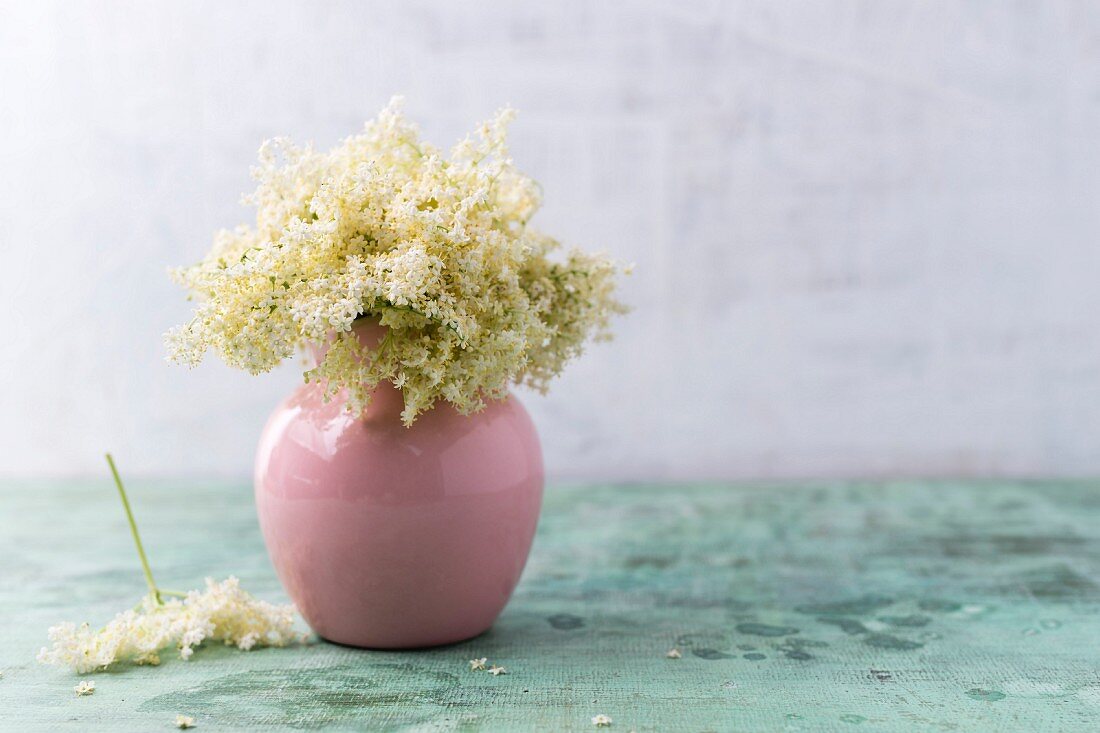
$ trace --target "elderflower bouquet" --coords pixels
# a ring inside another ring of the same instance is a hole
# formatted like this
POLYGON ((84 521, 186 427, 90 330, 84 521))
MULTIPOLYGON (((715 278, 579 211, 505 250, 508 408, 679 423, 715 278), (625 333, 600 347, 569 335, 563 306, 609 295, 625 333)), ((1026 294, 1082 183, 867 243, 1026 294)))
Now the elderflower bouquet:
POLYGON ((317 365, 305 373, 306 380, 322 382, 329 398, 344 390, 350 410, 364 411, 377 384, 387 380, 403 392, 405 425, 443 399, 465 414, 481 409, 486 399, 503 398, 512 382, 543 390, 590 337, 608 339, 609 316, 626 310, 614 297, 615 276, 622 268, 603 256, 572 250, 559 259, 551 258, 559 243, 528 225, 541 203, 538 184, 515 168, 506 145, 506 130, 515 113, 507 108, 453 148, 449 156, 420 139, 417 128, 403 117, 398 97, 363 130, 325 153, 277 139, 260 147, 257 190, 245 200, 257 207, 256 225, 218 233, 210 252, 199 264, 174 271, 174 278, 199 300, 192 321, 166 334, 170 359, 194 366, 211 349, 231 365, 257 374, 271 369, 302 347, 332 342, 317 365), (367 352, 350 330, 358 318, 374 318, 389 330, 379 344, 367 352))

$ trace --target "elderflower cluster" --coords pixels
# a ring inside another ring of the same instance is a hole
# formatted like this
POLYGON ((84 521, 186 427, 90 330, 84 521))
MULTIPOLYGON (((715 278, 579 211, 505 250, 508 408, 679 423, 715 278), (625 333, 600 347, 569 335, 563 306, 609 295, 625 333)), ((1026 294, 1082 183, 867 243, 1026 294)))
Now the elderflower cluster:
POLYGON ((559 243, 527 225, 540 205, 539 185, 516 169, 506 147, 506 129, 515 112, 505 109, 453 148, 449 156, 420 139, 417 127, 404 118, 397 97, 363 131, 324 153, 280 139, 263 144, 254 174, 259 186, 247 200, 258 208, 256 225, 218 233, 211 252, 198 264, 172 274, 198 301, 192 321, 166 334, 170 360, 195 365, 211 348, 230 365, 258 373, 269 370, 301 348, 333 341, 316 367, 306 372, 307 381, 322 382, 329 397, 342 393, 352 410, 364 410, 376 385, 387 380, 404 393, 406 425, 441 399, 467 414, 480 408, 486 399, 504 397, 511 382, 522 383, 542 391, 589 338, 608 339, 610 316, 626 310, 612 295, 620 267, 608 258, 575 250, 551 259, 559 243), (389 329, 378 347, 366 351, 350 330, 359 317, 373 317, 389 329))
POLYGON ((219 583, 207 578, 205 591, 192 591, 182 600, 173 599, 158 603, 154 596, 147 596, 138 609, 119 613, 103 630, 92 630, 87 623, 77 626, 71 623, 64 623, 50 628, 48 633, 53 649, 43 647, 38 656, 40 662, 70 667, 79 673, 101 670, 116 662, 128 661, 140 664, 160 664, 160 651, 170 647, 178 648, 181 659, 190 659, 195 647, 210 639, 247 650, 257 646, 284 646, 300 638, 294 630, 294 606, 278 606, 256 599, 241 589, 237 578, 231 577, 219 583))

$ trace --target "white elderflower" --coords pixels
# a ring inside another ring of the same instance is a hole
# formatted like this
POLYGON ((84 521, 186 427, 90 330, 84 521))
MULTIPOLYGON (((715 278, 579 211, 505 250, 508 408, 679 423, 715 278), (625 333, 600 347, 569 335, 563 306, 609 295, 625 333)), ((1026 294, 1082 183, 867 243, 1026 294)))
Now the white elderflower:
POLYGON ((607 727, 611 725, 613 721, 611 717, 605 714, 598 714, 591 719, 594 726, 599 727, 607 727))
POLYGON ((153 595, 147 596, 138 610, 128 610, 119 614, 101 630, 93 630, 86 624, 63 623, 48 629, 52 648, 43 648, 37 657, 40 662, 70 667, 79 673, 102 670, 117 662, 128 661, 140 664, 158 664, 161 650, 176 647, 182 659, 187 660, 192 656, 194 648, 208 640, 221 641, 247 650, 257 646, 284 646, 298 640, 294 627, 294 610, 292 606, 277 606, 254 598, 241 589, 235 576, 219 582, 207 578, 205 591, 191 591, 182 599, 170 599, 158 603, 153 595))
POLYGON ((194 717, 178 714, 175 719, 175 727, 182 729, 194 728, 194 717))
POLYGON ((449 156, 419 138, 418 129, 404 118, 397 98, 359 133, 325 153, 278 140, 263 144, 254 174, 258 187, 247 200, 257 208, 256 225, 218 233, 209 254, 198 264, 174 271, 173 277, 193 295, 198 303, 191 321, 165 334, 170 360, 195 366, 210 349, 230 365, 256 373, 268 371, 300 349, 336 339, 305 378, 321 383, 330 398, 345 390, 349 410, 365 410, 375 386, 388 380, 404 393, 406 424, 443 399, 465 414, 480 409, 486 399, 501 398, 513 382, 543 390, 590 338, 607 339, 611 316, 626 310, 614 297, 615 278, 624 269, 607 258, 574 250, 552 260, 559 243, 527 224, 541 204, 538 184, 515 168, 506 144, 507 127, 515 113, 507 108, 453 148, 449 156), (377 318, 388 330, 383 343, 367 353, 349 331, 359 317, 377 318))
POLYGON ((95 690, 95 682, 86 680, 81 682, 73 688, 77 696, 85 696, 93 694, 95 690))
POLYGON ((494 676, 498 676, 507 673, 507 669, 502 666, 498 666, 494 664, 495 665, 490 666, 487 671, 494 676))
POLYGON ((471 671, 477 671, 486 669, 487 658, 482 658, 478 659, 473 659, 469 661, 469 664, 471 671))
MULTIPOLYGON (((195 649, 209 639, 247 650, 257 646, 284 646, 302 638, 294 630, 294 607, 274 605, 254 598, 240 588, 239 581, 233 576, 219 583, 207 577, 205 591, 192 591, 186 594, 162 591, 156 586, 122 482, 112 458, 109 453, 106 457, 118 490, 150 592, 137 608, 120 613, 102 629, 95 631, 87 624, 62 623, 47 630, 53 648, 43 647, 37 657, 40 662, 70 667, 78 673, 102 670, 117 662, 127 661, 141 665, 159 665, 160 651, 175 647, 183 660, 188 660, 195 649), (165 601, 164 595, 179 596, 165 601)), ((95 683, 87 683, 89 692, 95 683)))

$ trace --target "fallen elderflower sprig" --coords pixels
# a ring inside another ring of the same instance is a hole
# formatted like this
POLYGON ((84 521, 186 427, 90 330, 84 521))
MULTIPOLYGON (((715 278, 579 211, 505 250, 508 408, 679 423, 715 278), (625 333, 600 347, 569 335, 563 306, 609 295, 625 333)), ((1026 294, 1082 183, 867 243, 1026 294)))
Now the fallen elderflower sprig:
MULTIPOLYGON (((207 640, 220 641, 243 650, 266 646, 284 646, 306 638, 294 630, 295 608, 291 605, 279 606, 256 599, 240 588, 238 579, 232 576, 219 583, 207 577, 205 590, 182 593, 160 589, 155 583, 125 491, 112 457, 108 454, 107 459, 124 508, 149 590, 148 594, 136 608, 120 613, 102 629, 93 631, 87 623, 78 626, 67 622, 50 628, 48 634, 53 648, 43 647, 37 656, 39 662, 69 667, 80 674, 103 670, 117 662, 157 665, 164 649, 175 647, 185 661, 207 640)), ((81 683, 88 688, 90 694, 95 683, 81 683)))

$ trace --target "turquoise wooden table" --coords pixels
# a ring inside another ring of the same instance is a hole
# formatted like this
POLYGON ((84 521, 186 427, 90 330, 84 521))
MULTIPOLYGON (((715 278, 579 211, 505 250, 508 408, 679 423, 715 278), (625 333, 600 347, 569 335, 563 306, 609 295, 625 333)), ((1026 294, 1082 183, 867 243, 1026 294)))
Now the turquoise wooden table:
MULTIPOLYGON (((0 728, 7 730, 171 730, 177 713, 195 717, 197 731, 247 729, 593 731, 592 716, 611 716, 613 731, 1094 731, 1100 729, 1100 483, 891 483, 879 485, 556 487, 549 490, 532 558, 515 597, 493 630, 477 639, 451 647, 404 653, 365 651, 325 644, 247 652, 222 647, 201 649, 189 663, 174 658, 155 668, 133 667, 95 675, 96 693, 77 698, 77 675, 34 662, 48 626, 62 620, 104 622, 143 594, 142 578, 113 487, 103 483, 7 484, 0 488, 0 728), (509 669, 502 677, 470 672, 466 660, 483 656, 509 669), (665 657, 673 646, 683 651, 680 660, 665 657)), ((239 575, 245 588, 267 600, 285 600, 262 547, 248 486, 129 481, 131 497, 158 580, 168 587, 198 587, 203 576, 239 575)))

